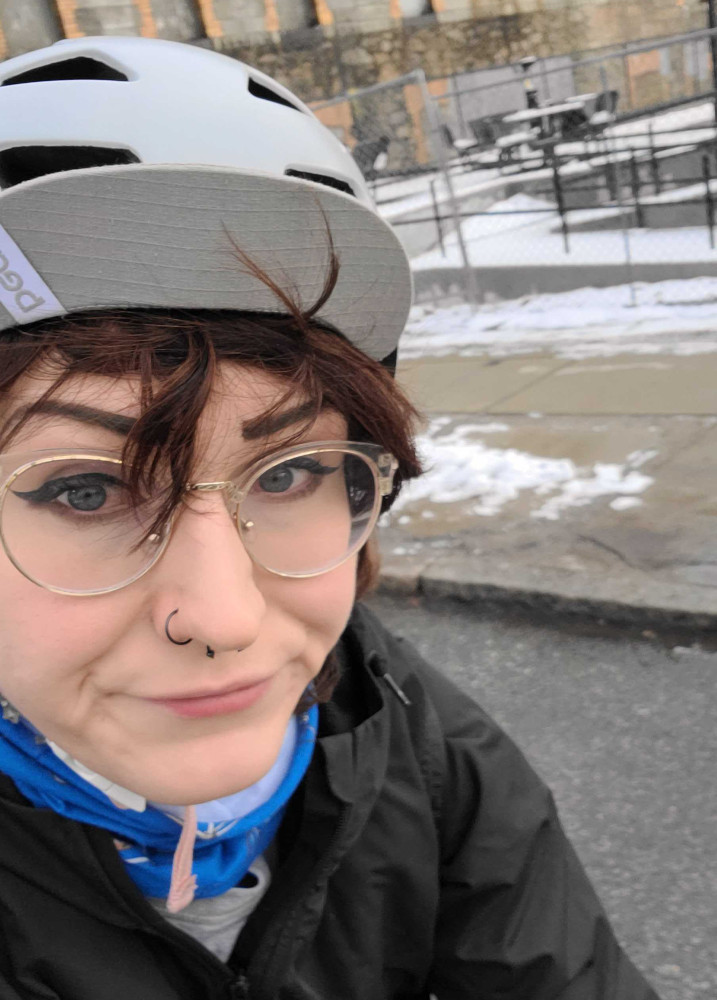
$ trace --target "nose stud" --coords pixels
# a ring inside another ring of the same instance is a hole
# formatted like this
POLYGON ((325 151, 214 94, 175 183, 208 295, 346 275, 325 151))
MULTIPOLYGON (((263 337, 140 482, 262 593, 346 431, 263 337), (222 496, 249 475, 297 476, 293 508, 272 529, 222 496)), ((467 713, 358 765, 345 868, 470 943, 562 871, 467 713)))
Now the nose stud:
POLYGON ((215 656, 215 652, 208 644, 206 647, 206 656, 209 658, 214 658, 215 656))

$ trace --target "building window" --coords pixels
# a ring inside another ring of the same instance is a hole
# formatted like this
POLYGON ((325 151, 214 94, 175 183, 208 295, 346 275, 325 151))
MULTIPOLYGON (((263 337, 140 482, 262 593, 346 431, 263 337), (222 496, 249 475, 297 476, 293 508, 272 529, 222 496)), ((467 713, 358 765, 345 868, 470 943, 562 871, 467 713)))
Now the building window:
POLYGON ((278 16, 279 28, 282 32, 300 30, 313 27, 318 23, 317 12, 313 0, 274 0, 278 16))
POLYGON ((409 18, 418 17, 433 13, 433 5, 431 0, 400 0, 400 4, 401 12, 404 18, 409 18))

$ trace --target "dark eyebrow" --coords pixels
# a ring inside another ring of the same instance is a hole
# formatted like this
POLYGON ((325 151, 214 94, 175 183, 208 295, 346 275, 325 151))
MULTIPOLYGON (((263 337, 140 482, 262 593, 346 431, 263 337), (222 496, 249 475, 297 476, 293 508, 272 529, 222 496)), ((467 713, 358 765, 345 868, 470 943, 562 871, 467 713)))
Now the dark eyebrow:
POLYGON ((98 426, 117 434, 127 436, 136 422, 134 418, 80 404, 67 403, 51 399, 40 401, 36 404, 27 407, 26 411, 31 419, 36 414, 59 416, 98 426))
MULTIPOLYGON (((133 418, 81 404, 67 403, 51 399, 42 401, 27 408, 30 417, 39 414, 59 416, 98 426, 117 434, 127 436, 137 421, 133 418)), ((242 433, 245 440, 254 440, 271 435, 313 415, 315 411, 315 404, 309 400, 290 409, 256 418, 243 425, 242 433)))
POLYGON ((245 423, 242 428, 242 435, 245 440, 253 440, 274 434, 302 420, 316 415, 316 404, 311 401, 306 401, 290 409, 258 417, 245 423))

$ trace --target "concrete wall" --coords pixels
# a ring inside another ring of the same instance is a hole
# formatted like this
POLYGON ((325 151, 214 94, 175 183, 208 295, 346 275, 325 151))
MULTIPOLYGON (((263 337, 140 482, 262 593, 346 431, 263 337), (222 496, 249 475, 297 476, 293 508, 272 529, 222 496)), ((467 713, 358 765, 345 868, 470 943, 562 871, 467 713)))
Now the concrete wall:
MULTIPOLYGON (((44 46, 61 38, 100 34, 115 35, 142 35, 180 40, 195 39, 204 35, 198 0, 0 0, 0 59, 44 46)), ((263 32, 263 0, 256 0, 262 11, 261 31, 263 32)), ((236 0, 230 0, 230 5, 236 4, 236 0)))
POLYGON ((204 33, 199 7, 196 3, 185 0, 152 0, 151 11, 154 22, 157 37, 181 41, 201 37, 204 33))
POLYGON ((394 19, 391 14, 390 4, 384 0, 364 0, 360 2, 353 0, 329 0, 329 6, 332 12, 336 29, 352 29, 362 32, 369 32, 380 31, 390 27, 394 19))
MULTIPOLYGON (((420 66, 434 79, 512 62, 530 53, 545 58, 659 34, 668 35, 705 26, 706 6, 699 0, 685 0, 681 5, 672 0, 430 0, 433 14, 401 18, 404 7, 412 14, 423 9, 422 0, 0 0, 0 58, 43 46, 57 38, 91 34, 135 34, 185 40, 208 38, 217 49, 254 63, 285 82, 306 100, 319 100, 352 88, 388 79, 420 66), (267 28, 278 23, 279 31, 267 32, 267 28)), ((656 68, 632 59, 630 85, 661 100, 664 81, 656 68)), ((614 66, 615 84, 626 95, 625 67, 614 66)), ((579 89, 595 89, 596 84, 579 81, 579 89)))
POLYGON ((283 31, 291 31, 309 28, 315 26, 318 22, 316 11, 312 0, 275 0, 279 23, 283 31))
POLYGON ((233 37, 254 40, 266 39, 267 35, 265 27, 266 8, 263 0, 213 0, 214 13, 222 28, 222 37, 233 37))
POLYGON ((45 0, 3 0, 0 4, 0 59, 35 48, 47 45, 63 37, 63 32, 54 8, 45 0))
MULTIPOLYGON (((437 14, 441 21, 447 22, 467 19, 474 16, 478 17, 485 16, 494 16, 495 10, 491 9, 486 12, 480 9, 480 3, 476 4, 466 0, 443 0, 438 9, 437 14)), ((504 13, 508 13, 508 11, 516 5, 509 0, 503 4, 505 9, 504 13)))
POLYGON ((65 33, 69 35, 124 35, 155 34, 154 25, 147 24, 146 11, 143 25, 142 11, 139 3, 133 3, 128 0, 121 2, 115 0, 64 0, 57 5, 65 27, 65 33))
MULTIPOLYGON (((220 37, 213 40, 217 49, 261 68, 294 90, 305 100, 318 100, 390 79, 420 67, 431 78, 440 78, 512 62, 529 53, 550 54, 551 31, 549 23, 533 17, 513 15, 483 20, 455 21, 424 18, 404 23, 393 21, 384 29, 365 33, 347 29, 336 31, 333 37, 317 28, 311 46, 304 49, 288 48, 273 42, 267 44, 261 39, 248 42, 229 37, 220 37)), ((580 33, 568 6, 563 18, 560 52, 579 49, 580 33)), ((511 76, 512 69, 502 71, 511 76)))

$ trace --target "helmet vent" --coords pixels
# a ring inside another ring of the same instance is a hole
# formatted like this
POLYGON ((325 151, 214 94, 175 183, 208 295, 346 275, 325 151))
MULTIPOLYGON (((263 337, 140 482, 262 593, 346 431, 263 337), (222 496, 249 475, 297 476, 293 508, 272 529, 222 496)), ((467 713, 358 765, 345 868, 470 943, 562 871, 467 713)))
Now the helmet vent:
POLYGON ((128 81, 128 77, 113 67, 107 65, 96 59, 88 57, 75 57, 35 67, 31 69, 6 79, 2 82, 2 86, 63 80, 99 80, 128 81))
POLYGON ((255 80, 250 75, 248 86, 249 93, 258 98, 286 106, 298 111, 302 110, 282 95, 255 80))
POLYGON ((316 183, 324 185, 351 195, 355 197, 355 192, 347 182, 328 175, 320 174, 289 168, 285 170, 285 175, 296 177, 316 183))
POLYGON ((66 171, 94 167, 135 163, 141 162, 134 153, 127 149, 83 146, 23 146, 0 150, 0 187, 7 188, 40 177, 66 171))

